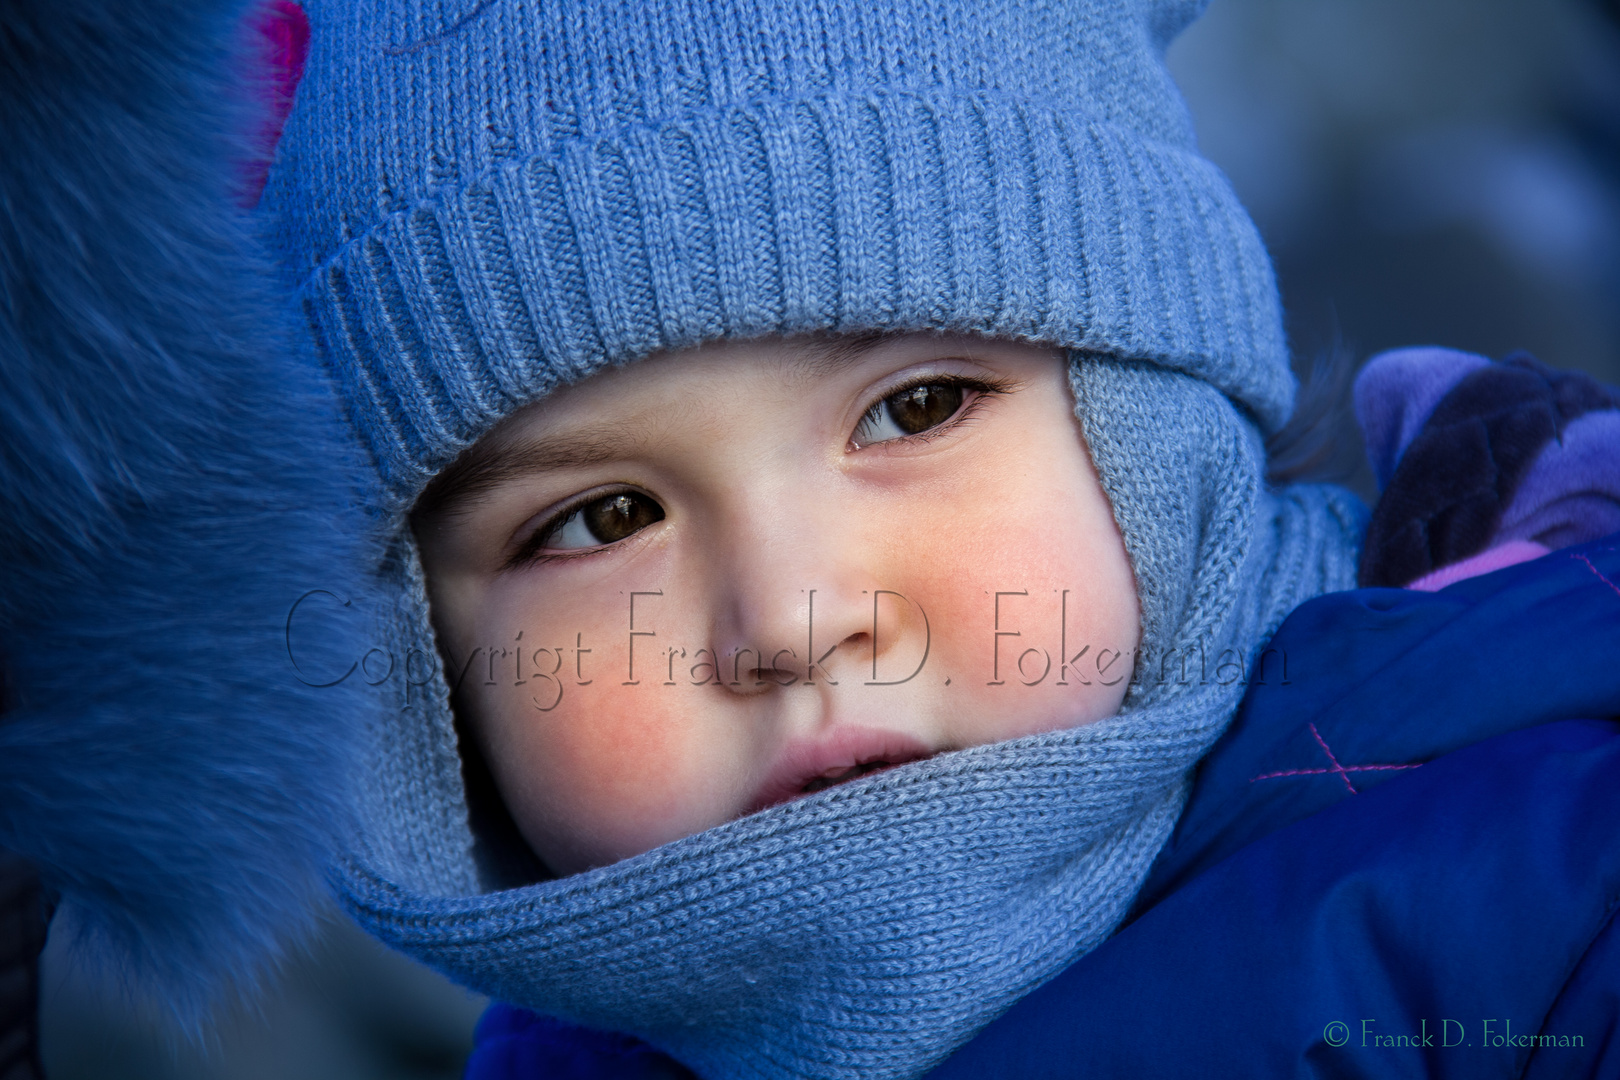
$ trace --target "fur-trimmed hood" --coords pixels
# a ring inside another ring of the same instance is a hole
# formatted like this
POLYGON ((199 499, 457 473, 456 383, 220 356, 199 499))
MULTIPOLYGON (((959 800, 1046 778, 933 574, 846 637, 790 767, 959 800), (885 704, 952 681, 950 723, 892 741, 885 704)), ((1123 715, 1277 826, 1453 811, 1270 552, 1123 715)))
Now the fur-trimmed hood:
POLYGON ((81 950, 193 1020, 219 987, 260 970, 308 918, 324 865, 350 813, 352 747, 369 705, 359 678, 313 687, 296 670, 341 670, 353 659, 343 628, 288 618, 299 597, 318 588, 351 600, 363 592, 366 524, 358 515, 353 451, 320 368, 292 332, 241 205, 246 134, 257 124, 246 69, 251 8, 241 0, 132 4, 103 0, 7 0, 0 4, 0 531, 0 659, 5 677, 0 729, 0 846, 33 861, 81 950))

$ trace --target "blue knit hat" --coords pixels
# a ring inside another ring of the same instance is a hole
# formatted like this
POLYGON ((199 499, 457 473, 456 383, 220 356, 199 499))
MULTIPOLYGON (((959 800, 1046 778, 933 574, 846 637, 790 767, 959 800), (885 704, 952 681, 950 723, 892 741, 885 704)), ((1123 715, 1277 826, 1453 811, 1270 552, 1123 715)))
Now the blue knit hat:
POLYGON ((1287 418, 1292 393, 1272 272, 1255 230, 1219 171, 1196 154, 1188 115, 1161 61, 1166 43, 1204 6, 1202 0, 1082 0, 1057 6, 1009 0, 722 0, 648 3, 641 0, 308 0, 313 31, 307 72, 263 199, 316 331, 393 497, 407 503, 432 475, 504 414, 600 367, 709 340, 802 332, 939 329, 1024 339, 1160 364, 1210 382, 1270 430, 1287 418))

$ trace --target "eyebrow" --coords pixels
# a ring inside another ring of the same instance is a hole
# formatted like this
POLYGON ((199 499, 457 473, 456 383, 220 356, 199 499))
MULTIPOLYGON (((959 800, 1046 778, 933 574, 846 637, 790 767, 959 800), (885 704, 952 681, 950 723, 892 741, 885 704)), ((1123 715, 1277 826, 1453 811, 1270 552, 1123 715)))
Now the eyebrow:
MULTIPOLYGON (((634 454, 643 440, 626 441, 621 426, 604 426, 567 434, 473 443, 435 476, 423 490, 411 512, 414 517, 427 518, 456 512, 485 494, 515 480, 544 471, 595 466, 634 454)), ((802 379, 811 380, 835 374, 895 336, 889 332, 873 331, 817 338, 809 343, 804 355, 792 359, 791 365, 802 379)))
POLYGON ((509 482, 540 472, 597 465, 631 456, 642 441, 638 439, 625 440, 622 429, 602 427, 559 435, 476 443, 469 447, 430 481, 412 509, 413 516, 428 517, 446 514, 509 482))
POLYGON ((874 349, 893 338, 895 334, 879 331, 832 336, 811 341, 806 355, 794 359, 791 364, 804 378, 816 378, 831 375, 864 357, 874 349))

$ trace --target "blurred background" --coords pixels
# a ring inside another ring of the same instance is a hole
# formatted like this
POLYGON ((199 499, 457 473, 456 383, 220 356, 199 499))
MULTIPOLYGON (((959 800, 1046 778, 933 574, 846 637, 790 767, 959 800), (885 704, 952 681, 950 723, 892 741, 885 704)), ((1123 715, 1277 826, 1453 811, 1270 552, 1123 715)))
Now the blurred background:
MULTIPOLYGON (((1169 63, 1188 96, 1204 153, 1225 170, 1254 216, 1275 260, 1296 358, 1302 367, 1336 352, 1353 365, 1383 348, 1436 343, 1498 357, 1518 348, 1620 384, 1620 0, 1214 0, 1206 16, 1170 49, 1169 63)), ((208 1046, 191 1045, 170 1028, 161 1012, 89 982, 57 945, 47 948, 43 975, 42 1042, 50 1080, 431 1080, 458 1076, 482 1002, 404 959, 387 953, 334 916, 327 931, 256 1007, 232 1010, 208 1046)))
POLYGON ((1620 0, 1214 0, 1207 13, 1169 51, 1169 65, 1189 98, 1203 153, 1225 170, 1258 224, 1275 260, 1296 358, 1307 362, 1341 344, 1355 360, 1397 345, 1439 344, 1497 357, 1525 348, 1546 362, 1620 382, 1620 0))
POLYGON ((472 1029, 486 1002, 400 955, 386 951, 334 911, 328 914, 322 934, 286 963, 279 979, 257 1000, 221 1008, 217 1027, 201 1045, 183 1035, 159 1007, 130 999, 121 989, 89 979, 58 940, 51 939, 42 958, 40 1028, 42 1058, 46 1080, 452 1080, 459 1077, 471 1046, 472 1029))

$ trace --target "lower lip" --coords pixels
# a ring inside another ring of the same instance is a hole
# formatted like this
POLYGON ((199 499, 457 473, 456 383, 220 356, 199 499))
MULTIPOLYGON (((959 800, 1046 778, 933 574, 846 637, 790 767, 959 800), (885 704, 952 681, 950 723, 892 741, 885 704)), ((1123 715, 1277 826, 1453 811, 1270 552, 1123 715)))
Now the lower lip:
POLYGON ((815 793, 804 789, 806 785, 819 778, 839 777, 832 787, 880 770, 933 756, 933 751, 912 737, 896 732, 865 728, 844 728, 833 731, 827 738, 793 741, 784 748, 750 808, 750 813, 815 793), (861 766, 879 765, 859 772, 861 766))

